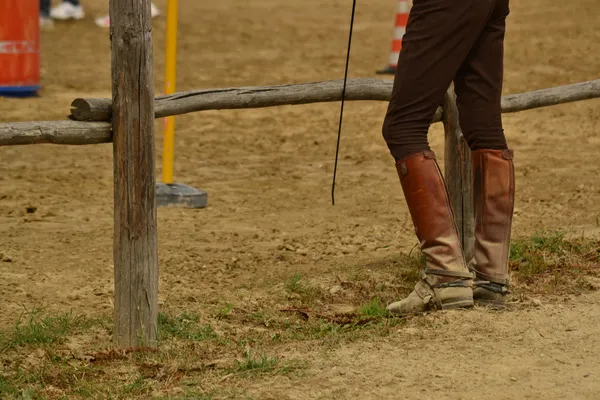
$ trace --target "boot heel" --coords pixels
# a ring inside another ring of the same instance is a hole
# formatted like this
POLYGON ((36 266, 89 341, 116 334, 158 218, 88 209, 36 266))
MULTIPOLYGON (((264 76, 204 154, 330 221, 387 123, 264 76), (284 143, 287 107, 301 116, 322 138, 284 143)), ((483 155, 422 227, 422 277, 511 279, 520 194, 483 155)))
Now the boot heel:
POLYGON ((483 306, 489 308, 499 310, 506 308, 506 294, 495 291, 489 290, 483 287, 476 287, 473 291, 473 295, 475 303, 479 306, 483 306))

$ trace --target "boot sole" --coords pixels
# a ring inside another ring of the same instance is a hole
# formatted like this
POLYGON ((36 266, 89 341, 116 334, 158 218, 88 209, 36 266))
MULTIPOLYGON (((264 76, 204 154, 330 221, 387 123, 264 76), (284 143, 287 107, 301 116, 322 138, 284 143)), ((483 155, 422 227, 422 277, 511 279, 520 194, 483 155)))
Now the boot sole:
POLYGON ((470 308, 474 306, 474 302, 472 298, 458 298, 458 299, 448 302, 446 302, 442 303, 442 310, 447 309, 466 308, 470 308))

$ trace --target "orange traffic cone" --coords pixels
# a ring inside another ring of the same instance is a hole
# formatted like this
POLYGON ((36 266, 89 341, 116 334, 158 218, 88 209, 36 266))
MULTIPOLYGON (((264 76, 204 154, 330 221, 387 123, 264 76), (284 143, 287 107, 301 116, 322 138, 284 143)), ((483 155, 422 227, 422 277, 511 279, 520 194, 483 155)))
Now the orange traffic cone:
POLYGON ((389 65, 383 69, 376 72, 379 74, 394 74, 396 70, 400 51, 402 47, 402 41, 406 28, 410 8, 409 4, 409 0, 399 0, 398 3, 393 36, 391 52, 389 60, 389 65))
POLYGON ((40 72, 39 37, 39 0, 21 0, 17 1, 0 1, 0 96, 34 96, 39 88, 40 72))

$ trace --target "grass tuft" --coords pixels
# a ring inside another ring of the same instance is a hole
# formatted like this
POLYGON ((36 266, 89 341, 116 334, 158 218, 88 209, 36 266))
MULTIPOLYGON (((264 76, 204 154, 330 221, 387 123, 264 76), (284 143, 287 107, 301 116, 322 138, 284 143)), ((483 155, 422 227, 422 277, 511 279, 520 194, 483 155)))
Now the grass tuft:
POLYGON ((276 357, 270 357, 263 353, 256 358, 249 349, 244 353, 244 357, 241 361, 237 360, 235 362, 235 366, 231 372, 237 373, 244 372, 257 372, 261 373, 268 372, 275 370, 279 363, 279 359, 276 357))
POLYGON ((516 239, 512 241, 510 252, 510 260, 511 268, 517 277, 527 283, 532 283, 537 276, 544 275, 555 275, 555 281, 559 278, 560 274, 578 272, 593 264, 600 262, 600 240, 581 237, 568 240, 564 232, 553 232, 541 231, 529 238, 516 239))
POLYGON ((14 383, 10 381, 6 376, 0 375, 0 396, 3 398, 10 396, 14 397, 18 395, 19 391, 17 387, 15 387, 14 383))
POLYGON ((174 339, 178 339, 198 341, 213 339, 218 338, 218 336, 210 324, 199 324, 200 316, 196 314, 190 315, 183 313, 178 316, 173 317, 163 313, 160 313, 158 317, 158 328, 159 340, 174 339))
POLYGON ((233 368, 229 370, 230 374, 229 376, 252 375, 259 375, 267 373, 273 373, 286 375, 295 371, 306 368, 306 364, 301 362, 291 362, 281 363, 280 359, 276 357, 270 357, 264 353, 262 353, 256 356, 249 349, 244 352, 244 356, 242 360, 236 360, 233 368))
POLYGON ((124 385, 122 390, 122 394, 131 396, 140 395, 147 393, 151 388, 148 383, 143 376, 138 376, 132 383, 128 383, 124 385))
POLYGON ((63 342, 67 336, 83 331, 94 325, 97 321, 81 316, 76 316, 70 312, 54 316, 43 316, 40 309, 35 308, 30 311, 26 311, 21 314, 17 320, 11 332, 0 334, 0 353, 18 347, 30 345, 35 345, 54 344, 63 342))
POLYGON ((303 276, 297 273, 290 278, 285 281, 284 286, 285 290, 291 295, 298 298, 302 304, 311 304, 322 295, 320 289, 314 286, 307 282, 303 281, 303 276))
POLYGON ((362 306, 360 311, 360 315, 364 317, 379 318, 383 318, 389 315, 385 305, 380 298, 376 297, 369 302, 362 306))
POLYGON ((216 317, 218 319, 226 319, 229 315, 233 307, 231 304, 227 303, 224 307, 218 310, 216 317))

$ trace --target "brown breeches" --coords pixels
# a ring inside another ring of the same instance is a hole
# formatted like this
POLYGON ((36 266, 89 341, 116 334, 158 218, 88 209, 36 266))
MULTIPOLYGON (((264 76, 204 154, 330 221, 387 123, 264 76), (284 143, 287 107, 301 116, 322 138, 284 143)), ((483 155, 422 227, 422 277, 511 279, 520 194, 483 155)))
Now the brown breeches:
POLYGON ((451 83, 454 82, 461 127, 466 141, 472 150, 489 149, 503 150, 507 148, 501 120, 501 98, 503 74, 503 60, 505 25, 506 18, 509 13, 509 0, 414 0, 410 13, 395 76, 392 95, 383 125, 383 135, 392 154, 397 161, 413 153, 429 150, 427 134, 436 109, 443 103, 444 95, 451 83))

